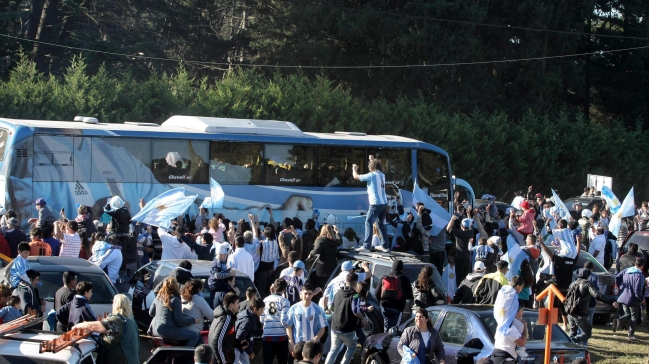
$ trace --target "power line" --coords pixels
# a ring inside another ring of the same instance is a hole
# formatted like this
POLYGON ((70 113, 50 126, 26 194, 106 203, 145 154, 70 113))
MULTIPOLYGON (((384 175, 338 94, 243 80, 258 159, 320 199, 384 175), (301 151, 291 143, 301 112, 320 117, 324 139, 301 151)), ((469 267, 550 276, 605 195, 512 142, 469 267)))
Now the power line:
POLYGON ((499 28, 553 33, 568 35, 580 35, 592 37, 613 38, 639 40, 649 41, 649 37, 640 37, 616 35, 601 34, 572 31, 545 29, 508 25, 483 23, 470 21, 431 17, 427 16, 421 16, 405 14, 401 14, 376 10, 360 8, 355 8, 325 4, 318 4, 292 0, 277 0, 277 1, 307 6, 331 8, 336 9, 350 11, 373 13, 386 16, 417 19, 460 24, 495 28, 499 28))
POLYGON ((215 62, 197 61, 136 55, 96 50, 56 44, 34 40, 22 38, 5 34, 0 34, 1 36, 13 39, 57 47, 80 51, 139 59, 148 60, 176 62, 181 63, 203 65, 257 68, 300 69, 383 69, 406 68, 426 68, 456 66, 495 64, 554 59, 578 57, 582 56, 631 51, 635 50, 648 49, 649 45, 645 46, 608 50, 561 55, 538 57, 484 61, 428 64, 386 65, 339 66, 311 65, 283 65, 263 64, 241 63, 215 62))

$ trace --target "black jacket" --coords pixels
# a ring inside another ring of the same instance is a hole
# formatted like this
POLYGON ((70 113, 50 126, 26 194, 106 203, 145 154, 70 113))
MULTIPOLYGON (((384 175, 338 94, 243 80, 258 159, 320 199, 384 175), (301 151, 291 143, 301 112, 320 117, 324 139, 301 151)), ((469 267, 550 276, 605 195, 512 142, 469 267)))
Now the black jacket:
POLYGON ((352 300, 358 295, 353 288, 348 287, 344 287, 338 291, 334 298, 334 303, 335 311, 332 320, 331 329, 335 331, 340 331, 344 333, 355 332, 358 321, 358 317, 355 316, 352 310, 352 300))
POLYGON ((582 298, 579 303, 571 313, 568 313, 572 316, 588 316, 588 308, 591 297, 611 305, 614 301, 603 295, 595 288, 589 278, 591 273, 589 270, 582 268, 577 271, 577 280, 570 284, 569 291, 576 286, 578 286, 577 295, 582 298))
POLYGON ((642 254, 640 253, 636 253, 636 255, 632 255, 628 253, 625 254, 620 256, 619 256, 616 263, 616 271, 615 269, 616 274, 626 269, 634 266, 636 257, 643 258, 642 254))
POLYGON ((315 241, 319 234, 317 230, 308 230, 303 233, 302 238, 302 257, 300 258, 303 262, 306 261, 310 253, 313 249, 315 241))
POLYGON ((508 280, 502 276, 500 272, 495 272, 497 273, 488 274, 483 277, 479 282, 474 290, 474 294, 476 302, 474 303, 483 304, 489 304, 493 305, 495 302, 499 291, 504 285, 508 284, 508 280))
POLYGON ((235 316, 231 311, 220 305, 214 309, 214 319, 210 327, 208 339, 208 343, 213 349, 215 353, 216 364, 233 364, 235 357, 234 347, 235 335, 235 326, 236 320, 235 316))
POLYGON ((253 354, 253 346, 252 337, 256 335, 260 336, 263 332, 262 325, 259 317, 250 310, 246 308, 245 310, 239 312, 237 316, 237 320, 235 324, 235 328, 236 332, 235 337, 234 346, 241 351, 245 351, 248 355, 253 354), (245 349, 242 349, 242 342, 247 342, 248 344, 245 349))
POLYGON ((380 303, 382 307, 395 309, 399 311, 403 311, 406 304, 406 300, 410 299, 411 300, 414 298, 411 283, 408 277, 398 272, 397 275, 401 281, 401 286, 403 293, 401 300, 397 301, 390 301, 381 299, 383 277, 382 276, 377 287, 375 291, 375 296, 380 303))
MULTIPOLYGON (((175 267, 169 274, 168 278, 172 277, 175 278, 181 288, 185 283, 194 278, 191 272, 185 269, 180 267, 175 267)), ((162 286, 163 280, 152 290, 157 297, 157 295, 162 286)))
POLYGON ((68 303, 73 301, 74 297, 76 293, 75 290, 70 290, 68 287, 64 286, 55 292, 54 309, 57 312, 59 308, 68 303))
POLYGON ((336 255, 338 251, 337 248, 342 244, 342 240, 339 234, 337 232, 336 235, 335 240, 324 238, 317 238, 314 244, 314 248, 310 254, 311 255, 320 254, 319 258, 316 263, 316 276, 328 278, 335 269, 337 265, 336 255))
POLYGON ((476 303, 474 292, 476 286, 479 282, 483 276, 482 274, 471 273, 462 281, 460 285, 457 289, 456 293, 452 301, 453 304, 469 304, 476 303))
POLYGON ((213 261, 215 254, 215 250, 212 250, 213 243, 206 245, 199 244, 192 240, 189 242, 185 241, 190 248, 197 254, 197 259, 202 260, 213 261))
POLYGON ((118 236, 124 236, 129 234, 131 218, 130 212, 124 207, 112 211, 110 204, 107 204, 104 208, 105 213, 112 217, 112 231, 118 236))
POLYGON ((75 295, 74 300, 70 303, 69 308, 67 327, 71 328, 75 325, 81 322, 92 321, 96 321, 97 318, 91 308, 88 300, 84 297, 79 295, 75 295))

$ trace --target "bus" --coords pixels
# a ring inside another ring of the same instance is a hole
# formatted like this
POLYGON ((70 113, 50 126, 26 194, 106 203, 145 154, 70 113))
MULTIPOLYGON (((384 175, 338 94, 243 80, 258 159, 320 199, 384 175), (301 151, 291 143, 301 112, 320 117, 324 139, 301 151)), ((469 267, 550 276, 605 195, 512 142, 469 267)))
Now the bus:
POLYGON ((319 133, 304 132, 291 122, 188 116, 173 116, 161 124, 136 122, 100 123, 95 118, 78 117, 73 121, 28 120, 0 119, 0 205, 15 211, 22 225, 27 228, 27 219, 38 216, 33 202, 38 198, 44 198, 55 216, 64 207, 68 217, 75 216, 76 205, 91 206, 94 219, 98 219, 109 199, 116 194, 123 199, 132 215, 139 211, 138 202, 141 197, 147 201, 172 188, 185 187, 186 194, 199 195, 189 215, 195 215, 204 198, 210 196, 209 182, 211 177, 222 186, 225 196, 223 208, 210 213, 222 212, 229 220, 247 219, 247 213, 256 213, 261 221, 270 221, 269 206, 276 221, 297 217, 303 222, 312 217, 315 209, 319 210, 321 220, 326 212, 336 215, 339 228, 353 227, 358 232, 364 232, 362 215, 368 208, 366 184, 352 178, 352 164, 359 164, 359 173, 366 173, 370 154, 381 160, 386 178, 390 212, 395 214, 410 210, 414 182, 447 210, 452 211, 451 171, 448 154, 436 146, 405 137, 351 132, 319 133))

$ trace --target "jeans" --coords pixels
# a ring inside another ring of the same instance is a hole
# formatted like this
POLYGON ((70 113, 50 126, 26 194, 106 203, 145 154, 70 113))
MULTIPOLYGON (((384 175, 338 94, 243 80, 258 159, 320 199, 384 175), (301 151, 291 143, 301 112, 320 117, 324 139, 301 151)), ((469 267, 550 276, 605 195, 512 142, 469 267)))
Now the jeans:
POLYGON ((588 310, 588 318, 591 323, 592 323, 594 318, 595 310, 596 307, 589 307, 588 310))
POLYGON ((262 346, 263 364, 272 364, 276 356, 277 358, 277 364, 292 364, 291 354, 289 352, 288 340, 284 341, 275 342, 267 341, 263 341, 262 346))
POLYGON ((244 351, 240 351, 239 349, 235 349, 235 357, 234 364, 250 364, 250 362, 249 355, 244 351))
POLYGON ((346 347, 346 351, 343 359, 341 363, 344 364, 348 364, 351 362, 354 353, 356 349, 357 339, 356 332, 354 331, 346 333, 339 333, 332 330, 331 332, 332 336, 332 347, 330 352, 328 352, 327 358, 325 364, 334 364, 338 356, 344 345, 346 347))
POLYGON ((633 336, 635 332, 638 319, 638 315, 640 314, 640 306, 630 306, 623 304, 621 304, 624 314, 623 316, 619 317, 619 325, 623 325, 630 321, 629 326, 628 335, 633 336))
POLYGON ((382 240, 383 248, 388 249, 390 247, 388 238, 388 234, 386 224, 386 204, 379 205, 370 205, 366 216, 365 227, 365 235, 363 243, 363 246, 368 249, 371 249, 371 241, 373 233, 373 226, 374 222, 377 222, 378 227, 381 240, 382 240))
POLYGON ((437 269, 441 277, 443 275, 444 263, 444 262, 446 258, 446 252, 447 251, 443 250, 442 251, 438 251, 430 252, 430 263, 432 263, 437 269))
POLYGON ((356 334, 358 338, 358 344, 359 342, 362 346, 363 345, 367 338, 366 333, 365 335, 364 328, 362 327, 357 327, 356 330, 356 334))
POLYGON ((399 326, 401 320, 402 312, 395 309, 382 307, 381 309, 383 314, 384 320, 384 332, 387 332, 390 327, 399 326))
POLYGON ((568 321, 570 326, 569 335, 573 341, 578 342, 576 343, 583 342, 585 345, 592 334, 592 324, 588 316, 576 316, 568 315, 568 321), (577 333, 579 328, 581 332, 580 334, 577 333))

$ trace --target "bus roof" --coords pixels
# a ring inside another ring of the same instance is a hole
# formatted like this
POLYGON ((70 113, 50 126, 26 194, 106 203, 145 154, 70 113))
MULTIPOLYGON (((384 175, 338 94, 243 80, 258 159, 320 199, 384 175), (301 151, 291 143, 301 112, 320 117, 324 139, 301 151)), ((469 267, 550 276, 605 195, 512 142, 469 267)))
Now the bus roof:
POLYGON ((32 120, 0 118, 0 124, 8 124, 14 127, 24 126, 31 129, 33 133, 49 134, 55 131, 64 134, 81 134, 90 136, 109 137, 142 137, 141 133, 146 133, 147 137, 163 138, 173 134, 175 139, 182 133, 187 138, 218 140, 222 139, 229 140, 266 142, 272 140, 283 142, 290 141, 294 143, 333 144, 338 141, 348 145, 375 145, 384 143, 397 144, 402 147, 416 147, 424 149, 432 149, 447 156, 445 151, 430 144, 406 137, 391 135, 368 135, 364 133, 354 132, 318 133, 310 132, 303 132, 294 123, 281 121, 185 116, 173 116, 161 124, 133 122, 117 123, 89 123, 78 121, 32 120))

